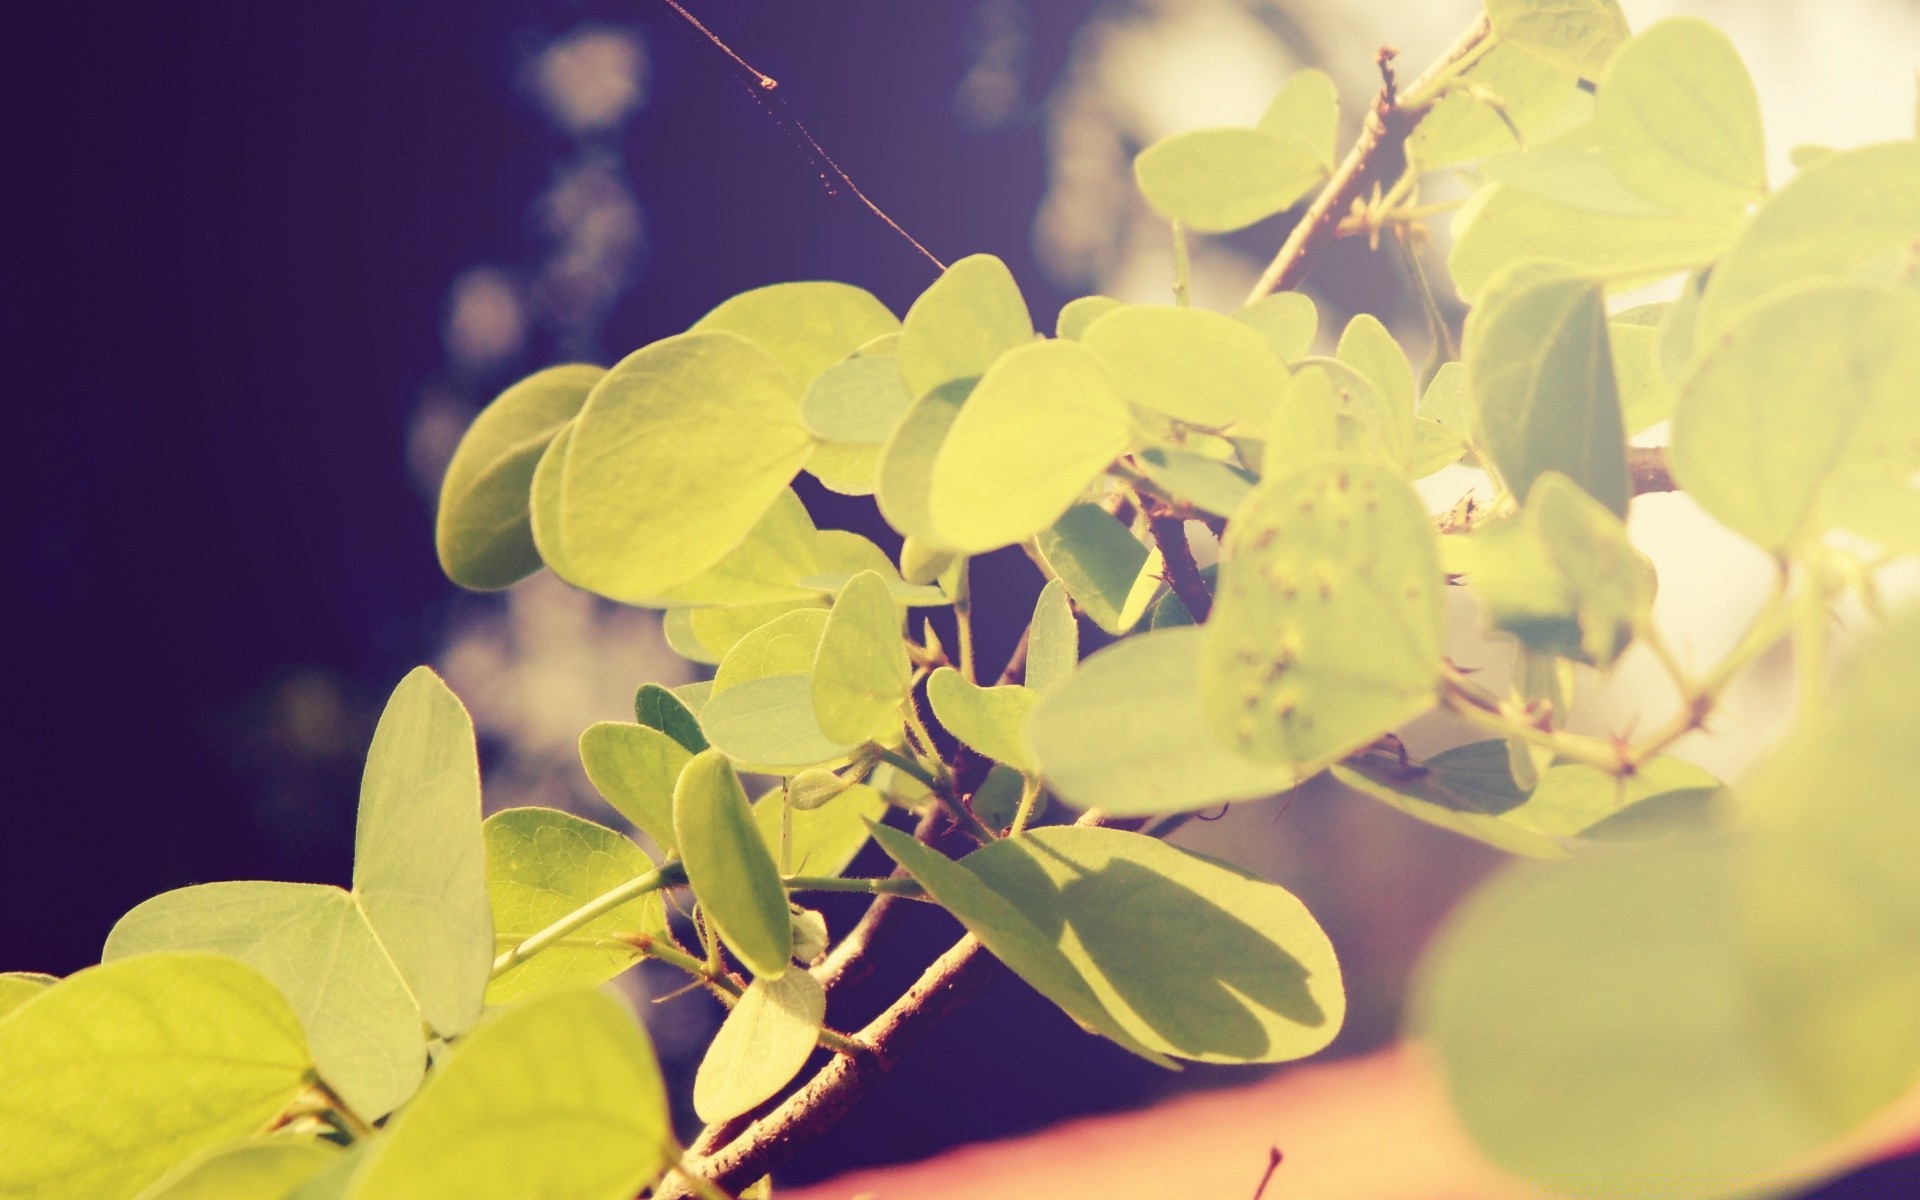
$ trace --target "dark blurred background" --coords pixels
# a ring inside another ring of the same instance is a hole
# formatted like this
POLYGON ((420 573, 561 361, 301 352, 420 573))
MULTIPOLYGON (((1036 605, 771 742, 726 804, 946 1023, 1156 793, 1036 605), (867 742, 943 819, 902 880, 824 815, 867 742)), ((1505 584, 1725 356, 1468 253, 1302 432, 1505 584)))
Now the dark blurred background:
MULTIPOLYGON (((609 612, 540 582, 509 599, 462 596, 438 573, 431 546, 431 490, 461 425, 499 386, 558 357, 606 361, 686 326, 725 296, 775 280, 840 277, 903 309, 932 278, 929 264, 822 172, 726 57, 659 2, 193 3, 15 7, 0 51, 8 143, 3 248, 10 480, 4 544, 7 607, 6 824, 0 828, 0 968, 66 973, 90 963, 117 915, 168 887, 233 877, 346 882, 361 754, 387 689, 417 662, 442 664, 482 724, 494 803, 544 801, 585 786, 559 752, 588 720, 614 718, 634 684, 670 671, 648 618, 609 612), (568 688, 568 663, 604 676, 585 700, 568 688)), ((779 96, 869 195, 942 258, 992 251, 1013 266, 1040 326, 1092 281, 1127 281, 1130 204, 1075 183, 1073 164, 1098 151, 1123 166, 1143 128, 1100 81, 1126 54, 1128 4, 1090 0, 772 0, 699 4, 699 16, 779 85, 779 96), (1088 54, 1090 17, 1118 53, 1088 54)), ((1174 1081, 1074 1032, 1058 1014, 1004 978, 793 1167, 795 1180, 1154 1098, 1174 1081)), ((1342 1044, 1375 1045, 1392 1030, 1395 988, 1420 939, 1491 857, 1392 820, 1378 862, 1333 864, 1312 847, 1351 839, 1359 816, 1312 794, 1290 811, 1289 884, 1382 890, 1405 918, 1348 932, 1375 941, 1377 1001, 1342 1044)), ((1318 25, 1252 4, 1282 66, 1368 45, 1369 30, 1336 13, 1318 25)), ((1318 283, 1324 308, 1399 312, 1392 266, 1353 248, 1318 283)), ((808 489, 817 520, 886 537, 867 504, 808 489)), ((656 1010, 688 1066, 710 1016, 694 1000, 656 1010)), ((855 999, 876 1006, 918 969, 904 961, 855 999)), ((1012 609, 985 630, 987 662, 1003 656, 1016 631, 1012 609)), ((1017 556, 988 569, 1024 598, 1038 585, 1017 556)), ((1365 83, 1365 52, 1335 70, 1352 97, 1365 83)), ((1415 32, 1436 45, 1458 22, 1453 7, 1415 32)), ((909 928, 929 948, 951 930, 931 917, 909 928)), ((1257 257, 1284 231, 1269 226, 1242 241, 1257 257)), ((1182 1087, 1246 1074, 1191 1070, 1182 1087)), ((1222 295, 1247 267, 1221 260, 1222 295)), ((1283 815, 1267 811, 1249 827, 1271 833, 1283 815)), ((1255 112, 1279 76, 1253 83, 1255 112)), ((1195 125, 1176 99, 1164 119, 1195 125)))

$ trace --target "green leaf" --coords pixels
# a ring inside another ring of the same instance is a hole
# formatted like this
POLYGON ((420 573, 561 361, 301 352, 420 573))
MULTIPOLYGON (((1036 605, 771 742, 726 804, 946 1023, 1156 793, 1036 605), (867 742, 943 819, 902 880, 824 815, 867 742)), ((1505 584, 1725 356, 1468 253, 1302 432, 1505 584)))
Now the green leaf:
POLYGON ((828 738, 820 728, 814 705, 812 676, 804 674, 785 674, 751 680, 711 697, 702 714, 702 725, 712 745, 749 772, 785 774, 845 758, 857 743, 841 743, 828 738))
POLYGON ((247 964, 278 988, 298 1017, 322 1078, 363 1118, 375 1121, 401 1105, 420 1083, 427 1061, 420 1011, 352 894, 331 886, 251 881, 214 883, 173 890, 137 905, 114 925, 102 952, 103 963, 159 951, 202 951, 227 955, 247 964))
POLYGON ((1434 374, 1421 398, 1417 410, 1418 417, 1435 423, 1464 439, 1470 439, 1473 433, 1474 406, 1466 367, 1461 361, 1443 363, 1434 374))
POLYGON ((1096 625, 1110 634, 1122 634, 1139 622, 1160 583, 1149 574, 1149 551, 1125 526, 1096 504, 1077 504, 1038 536, 1035 544, 1052 573, 1064 583, 1073 599, 1096 625))
POLYGON ((1571 586, 1580 633, 1580 649, 1586 662, 1608 667, 1649 622, 1655 587, 1653 567, 1631 546, 1623 522, 1561 474, 1541 474, 1527 498, 1525 517, 1551 560, 1571 586))
POLYGON ((1481 299, 1494 277, 1512 265, 1531 260, 1551 259, 1601 279, 1614 291, 1654 282, 1715 260, 1731 246, 1747 220, 1737 208, 1653 214, 1625 214, 1584 210, 1499 183, 1480 189, 1454 218, 1454 244, 1447 263, 1460 296, 1471 303, 1481 299))
POLYGON ((825 1020, 826 998, 822 985, 808 972, 795 969, 776 979, 753 979, 728 1015, 702 1058, 694 1083, 693 1102, 697 1115, 708 1124, 732 1119, 775 1095, 799 1073, 812 1053, 825 1020))
POLYGON ((930 513, 930 494, 936 460, 972 386, 971 381, 953 384, 922 397, 896 427, 883 450, 877 480, 876 501, 884 518, 894 529, 928 549, 953 550, 935 531, 930 513))
POLYGON ((1045 694, 1026 727, 1043 774, 1054 793, 1078 808, 1099 808, 1116 816, 1139 816, 1200 810, 1222 802, 1264 797, 1287 789, 1300 781, 1293 769, 1244 758, 1215 733, 1200 702, 1199 679, 1203 630, 1189 625, 1134 636, 1091 655, 1068 679, 1045 694))
POLYGON ((1831 1134, 1853 1128, 1910 1090, 1920 1071, 1920 1040, 1911 1016, 1920 1006, 1920 951, 1911 933, 1920 921, 1920 887, 1910 866, 1920 827, 1912 801, 1914 681, 1920 674, 1920 617, 1910 610, 1888 629, 1862 641, 1822 713, 1804 725, 1740 800, 1764 837, 1741 880, 1744 909, 1740 940, 1753 978, 1753 1012, 1773 1051, 1770 1065, 1831 1134))
POLYGON ((826 609, 817 592, 807 599, 775 601, 756 604, 693 609, 686 619, 686 628, 699 647, 707 651, 710 659, 717 664, 722 661, 741 641, 779 617, 795 611, 826 609))
POLYGON ((1132 441, 1130 411, 1092 347, 1102 327, 1130 309, 1098 322, 1088 333, 1087 346, 1065 341, 1040 342, 1007 352, 988 371, 950 425, 933 466, 927 507, 933 528, 942 541, 970 554, 1025 540, 1054 522, 1132 441))
POLYGON ((1417 387, 1412 368, 1403 349, 1376 317, 1362 312, 1351 320, 1341 336, 1336 353, 1338 360, 1352 367, 1368 380, 1381 402, 1384 419, 1382 438, 1387 455, 1398 461, 1406 462, 1411 444, 1417 387))
POLYGON ((1045 693, 1070 676, 1079 663, 1079 627, 1071 607, 1066 587, 1058 578, 1048 582, 1037 599, 1030 625, 1028 650, 1024 681, 1027 687, 1038 693, 1045 693))
POLYGON ((436 549, 444 572, 459 585, 480 590, 501 589, 538 570, 542 562, 532 540, 530 493, 535 468, 556 434, 576 415, 605 370, 595 366, 572 364, 543 370, 507 389, 480 413, 462 437, 442 480, 435 529, 436 549))
POLYGON ((1451 748, 1418 765, 1373 758, 1356 759, 1333 768, 1333 774, 1344 784, 1423 821, 1516 854, 1538 858, 1565 857, 1568 839, 1580 837, 1632 837, 1636 823, 1643 831, 1678 812, 1700 807, 1721 786, 1709 773, 1691 764, 1667 757, 1655 758, 1624 779, 1583 764, 1560 764, 1549 768, 1530 792, 1514 784, 1506 741, 1497 739, 1451 748), (1634 811, 1634 821, 1622 819, 1634 811))
POLYGON ((1282 361, 1289 364, 1309 354, 1317 331, 1318 315, 1312 299, 1300 292, 1281 292, 1266 296, 1234 313, 1232 318, 1259 331, 1282 361))
POLYGON ((637 690, 635 700, 636 720, 641 724, 665 733, 692 754, 707 748, 707 743, 695 716, 673 692, 656 684, 644 684, 637 690))
POLYGON ((777 978, 786 972, 793 948, 786 895, 777 866, 762 839, 736 774, 717 749, 696 756, 682 774, 675 795, 675 826, 688 878, 706 916, 727 946, 756 977, 777 978))
POLYGON ((1623 215, 1657 215, 1667 211, 1667 207, 1649 200, 1627 185, 1598 146, 1550 144, 1490 157, 1481 165, 1487 179, 1576 210, 1623 215))
POLYGON ((1325 1047, 1341 1027, 1346 1001, 1333 946, 1307 909, 1288 891, 1243 872, 1139 834, 1104 828, 1051 827, 988 845, 962 860, 967 868, 1052 938, 1115 1019, 1144 1045, 1169 1055, 1209 1062, 1273 1062, 1303 1058, 1325 1047))
POLYGON ((1849 476, 1834 480, 1824 491, 1822 524, 1842 529, 1875 543, 1892 553, 1908 556, 1920 555, 1920 491, 1896 480, 1849 476))
POLYGON ((645 1035, 616 999, 592 991, 571 991, 545 997, 491 1018, 458 1044, 408 1108, 381 1134, 358 1174, 353 1200, 415 1200, 430 1196, 458 1196, 466 1200, 603 1200, 632 1195, 658 1178, 674 1155, 666 1100, 656 1061, 645 1035))
POLYGON ((829 490, 843 495, 862 496, 873 494, 876 488, 882 447, 832 442, 824 442, 817 445, 804 468, 829 490))
POLYGON ((1411 486, 1379 465, 1334 459, 1312 463, 1265 481, 1228 529, 1213 613, 1206 627, 1200 678, 1201 701, 1217 732, 1252 757, 1312 773, 1430 708, 1438 692, 1445 590, 1429 516, 1411 486))
POLYGON ((803 503, 791 489, 784 491, 754 525, 744 540, 717 563, 694 578, 649 599, 655 605, 743 605, 812 598, 815 591, 800 581, 820 570, 817 552, 818 533, 803 503))
POLYGON ((721 655, 707 647, 694 629, 692 619, 695 612, 710 612, 714 610, 678 608, 668 610, 661 615, 661 627, 663 636, 672 651, 690 662, 713 665, 720 661, 721 655))
POLYGON ((1132 1052, 1166 1067, 1173 1064, 1162 1055, 1144 1045, 1111 1015, 1055 941, 971 871, 916 841, 912 835, 875 823, 871 834, 887 853, 992 953, 1036 990, 1084 1028, 1111 1039, 1132 1052))
POLYGON ((1593 281, 1550 266, 1522 267, 1507 275, 1469 315, 1464 338, 1464 358, 1478 409, 1478 444, 1484 447, 1515 496, 1526 496, 1541 473, 1558 470, 1615 513, 1624 516, 1631 491, 1626 466, 1625 432, 1612 365, 1602 288, 1593 281))
POLYGON ((1464 577, 1482 608, 1488 627, 1514 635, 1531 653, 1570 658, 1581 657, 1582 634, 1574 585, 1560 569, 1533 522, 1523 519, 1489 524, 1467 536, 1446 538, 1448 570, 1464 577))
POLYGON ((713 677, 710 699, 742 683, 775 675, 806 674, 811 671, 829 621, 829 611, 819 608, 805 608, 783 613, 739 639, 727 653, 713 677))
MULTIPOLYGON (((520 806, 496 813, 485 822, 489 892, 499 950, 507 950, 614 888, 651 871, 655 864, 633 842, 615 831, 558 810, 520 806)), ((622 939, 640 936, 665 937, 667 928, 661 896, 656 892, 638 897, 581 927, 565 940, 510 968, 492 981, 487 996, 489 1004, 508 1004, 557 991, 597 985, 622 973, 641 959, 640 952, 622 939)))
POLYGON ((1260 466, 1266 476, 1281 474, 1304 462, 1344 451, 1361 452, 1378 449, 1379 399, 1368 380, 1347 369, 1355 378, 1336 381, 1336 374, 1326 363, 1305 364, 1293 377, 1266 429, 1260 466), (1370 416, 1373 436, 1367 436, 1370 416))
POLYGON ((313 1179, 341 1156, 338 1148, 323 1140, 282 1135, 220 1148, 195 1158, 140 1195, 139 1200, 287 1200, 300 1186, 313 1179))
POLYGON ((1573 71, 1563 70, 1517 44, 1503 39, 1498 41, 1464 73, 1462 85, 1442 94, 1408 138, 1408 153, 1424 171, 1459 164, 1517 148, 1514 127, 1529 136, 1565 110, 1578 93, 1578 78, 1573 71))
POLYGON ((1677 401, 1678 391, 1666 375, 1661 363, 1662 331, 1659 327, 1625 324, 1615 320, 1608 323, 1608 337, 1625 429, 1630 436, 1672 417, 1677 401))
POLYGON ((1652 202, 1677 209, 1742 206, 1765 194, 1767 187, 1766 157, 1758 101, 1750 77, 1727 36, 1697 17, 1662 20, 1627 42, 1609 66, 1597 97, 1595 119, 1601 147, 1609 165, 1630 188, 1652 202))
POLYGON ((837 282, 795 282, 761 287, 730 298, 696 322, 691 331, 725 331, 748 339, 774 358, 803 392, 825 372, 876 339, 897 332, 902 324, 876 298, 860 288, 837 282))
MULTIPOLYGON (((968 806, 988 829, 1001 830, 1009 828, 1017 813, 1027 785, 1020 772, 1003 764, 994 764, 968 801, 968 806)), ((1036 800, 1035 810, 1031 815, 1036 818, 1045 807, 1045 796, 1043 792, 1036 800)))
POLYGON ((854 577, 839 594, 811 664, 813 702, 822 732, 831 740, 857 744, 894 731, 900 723, 900 704, 908 691, 911 668, 901 636, 901 614, 892 597, 886 580, 876 572, 864 571, 854 577))
POLYGON ((850 358, 828 369, 816 379, 801 398, 801 418, 810 431, 823 441, 880 447, 913 401, 902 378, 897 358, 889 356, 850 358))
POLYGON ((0 1021, 0 1193, 14 1200, 129 1200, 173 1167, 202 1150, 246 1137, 274 1118, 306 1085, 311 1063, 298 1018, 278 991, 256 971, 233 959, 205 953, 146 954, 81 971, 50 987, 0 1021))
POLYGON ((1494 32, 1502 42, 1522 47, 1553 65, 1590 79, 1597 79, 1616 49, 1629 39, 1628 23, 1615 0, 1486 0, 1487 15, 1494 32))
POLYGON ((1310 153, 1317 162, 1329 172, 1335 167, 1339 104, 1336 86, 1330 76, 1317 69, 1306 69, 1291 76, 1272 100, 1257 124, 1259 130, 1293 142, 1310 153))
POLYGON ((530 487, 529 504, 530 531, 538 556, 556 576, 567 580, 570 570, 566 564, 561 536, 561 506, 565 468, 571 448, 575 425, 571 421, 558 430, 541 455, 535 467, 530 487))
POLYGON ((1238 422, 1258 429, 1272 410, 1288 379, 1288 371, 1263 335, 1250 324, 1200 309, 1143 305, 1116 310, 1090 325, 1082 340, 1108 364, 1126 400, 1181 421, 1220 429, 1238 422))
MULTIPOLYGON (((879 820, 888 807, 885 796, 873 787, 855 783, 819 807, 792 812, 792 837, 789 849, 793 875, 838 876, 848 867, 868 840, 867 820, 879 820)), ((781 792, 777 788, 752 803, 753 819, 770 853, 777 857, 781 843, 781 792)))
POLYGON ((1025 731, 1027 719, 1040 699, 1036 691, 1016 684, 981 688, 950 667, 938 668, 927 681, 927 694, 937 720, 955 738, 987 757, 1030 774, 1038 773, 1025 731))
POLYGON ((59 980, 54 976, 23 972, 0 972, 0 1017, 3 1017, 59 980))
POLYGON ((1908 140, 1841 152, 1810 167, 1761 204, 1751 222, 1715 268, 1700 298, 1693 342, 1704 349, 1743 307, 1776 289, 1803 280, 1860 273, 1909 254, 1912 242, 1920 238, 1920 142, 1908 140))
MULTIPOLYGON (((607 803, 645 833, 666 853, 675 853, 672 823, 672 797, 674 784, 693 751, 671 735, 648 725, 599 721, 583 732, 579 740, 579 755, 588 780, 607 803)), ((667 701, 679 706, 671 694, 656 688, 667 701)), ((677 711, 691 721, 683 706, 677 711)), ((706 748, 703 737, 698 748, 706 748)))
POLYGON ((1056 323, 1056 336, 1063 340, 1081 340, 1087 327, 1100 317, 1125 306, 1122 301, 1103 295, 1092 295, 1078 298, 1067 303, 1059 312, 1056 323))
POLYGON ((1801 285, 1759 303, 1722 329, 1684 382, 1674 420, 1670 461, 1676 481, 1715 518, 1768 550, 1786 552, 1821 534, 1822 497, 1835 479, 1850 473, 1900 481, 1920 467, 1920 408, 1913 401, 1920 384, 1920 296, 1894 285, 1842 281, 1801 285))
POLYGON ((1231 516, 1252 490, 1253 482, 1246 473, 1210 458, 1177 450, 1155 448, 1139 453, 1136 461, 1150 479, 1174 497, 1204 511, 1221 516, 1231 516))
POLYGON ((486 888, 477 754, 471 720, 460 702, 433 671, 421 666, 409 673, 392 694, 376 728, 363 776, 356 833, 353 889, 373 929, 414 996, 427 1023, 445 1037, 462 1032, 478 1019, 491 968, 493 939, 486 888))
POLYGON ((1034 332, 1026 304, 1009 269, 994 255, 976 254, 953 263, 915 302, 905 318, 898 349, 899 369, 911 395, 920 399, 952 383, 976 380, 1005 352, 1032 341, 1034 332))
POLYGON ((1155 142, 1134 159, 1134 178, 1139 189, 1155 212, 1201 231, 1224 232, 1240 229, 1290 208, 1324 178, 1327 172, 1316 150, 1295 139, 1249 128, 1212 128, 1179 133, 1155 142))
POLYGON ((784 492, 813 449, 814 440, 798 419, 799 390, 780 364, 750 341, 729 332, 700 332, 664 339, 625 357, 594 389, 573 426, 560 482, 557 528, 558 556, 542 554, 571 583, 611 599, 642 603, 700 576, 741 543, 784 492))
POLYGON ((1776 1166, 1839 1132, 1815 1120, 1782 1078, 1770 1039, 1754 1017, 1758 996, 1740 955, 1733 846, 1683 841, 1511 871, 1472 898, 1444 932, 1415 994, 1415 1025, 1439 1056, 1457 1116, 1493 1161, 1556 1193, 1579 1197, 1725 1195, 1741 1180, 1776 1166))

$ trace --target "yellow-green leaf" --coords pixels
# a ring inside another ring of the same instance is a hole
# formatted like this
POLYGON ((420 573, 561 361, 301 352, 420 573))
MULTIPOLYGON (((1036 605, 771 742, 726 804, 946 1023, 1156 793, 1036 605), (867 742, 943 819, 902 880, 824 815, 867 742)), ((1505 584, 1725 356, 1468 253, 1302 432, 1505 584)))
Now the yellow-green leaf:
POLYGON ((577 414, 605 370, 595 366, 572 364, 545 369, 507 389, 478 415, 462 437, 441 484, 434 539, 442 568, 457 584, 480 590, 501 589, 536 571, 541 564, 531 529, 530 495, 535 467, 557 433, 577 414))
MULTIPOLYGON (((485 822, 489 893, 499 950, 506 951, 617 886, 649 873, 655 865, 631 840, 610 829, 554 809, 519 806, 496 813, 485 822)), ((640 936, 665 937, 667 926, 660 895, 656 891, 636 898, 580 927, 561 942, 512 967, 492 980, 487 996, 490 1004, 508 1004, 559 990, 596 985, 625 971, 641 959, 639 951, 622 939, 640 936)))
POLYGON ((1297 140, 1258 129, 1228 127, 1196 130, 1165 137, 1136 156, 1133 173, 1139 190, 1157 213, 1202 231, 1225 232, 1243 228, 1291 207, 1325 177, 1327 170, 1316 149, 1297 140))
POLYGON ((486 890, 477 753, 472 723, 463 705, 431 670, 422 666, 409 673, 392 694, 376 728, 363 776, 357 822, 353 887, 368 920, 414 996, 427 1023, 444 1036, 462 1032, 479 1018, 491 965, 493 937, 486 890))
POLYGON ((599 722, 586 729, 579 738, 579 755, 588 780, 607 803, 653 839, 664 852, 675 852, 672 824, 672 792, 681 770, 695 752, 669 734, 643 724, 599 722))
POLYGON ((973 254, 954 263, 914 302, 905 319, 898 348, 899 369, 912 397, 921 398, 952 383, 972 380, 984 375, 1002 353, 1032 341, 1034 331, 1024 298, 1006 265, 993 255, 973 254))
POLYGON ((1306 69, 1291 76, 1271 101, 1257 124, 1259 130, 1294 142, 1309 152, 1329 173, 1335 166, 1339 106, 1336 86, 1331 77, 1319 69, 1306 69))
POLYGON ((331 1143, 315 1138, 281 1135, 219 1148, 188 1162, 141 1195, 139 1200, 289 1200, 299 1188, 339 1159, 341 1151, 331 1143))
POLYGON ((739 684, 774 675, 810 673, 829 621, 829 611, 821 608, 803 608, 784 613, 740 638, 727 653, 715 673, 709 698, 719 695, 739 684))
POLYGON ((756 977, 775 978, 786 972, 793 948, 786 895, 778 869, 756 827, 749 805, 734 770, 717 749, 697 755, 683 771, 675 795, 675 826, 689 882, 706 916, 727 946, 756 977))
POLYGON ((1504 43, 1520 46, 1548 62, 1589 79, 1597 79, 1611 56, 1628 38, 1629 28, 1616 0, 1487 0, 1487 16, 1495 34, 1504 43))
MULTIPOLYGON (((1001 356, 977 386, 946 432, 933 467, 928 500, 931 525, 941 540, 968 554, 982 552, 1026 539, 1054 522, 1131 442, 1131 423, 1126 405, 1098 355, 1079 343, 1051 341, 1020 347, 1001 356)), ((1096 336, 1110 315, 1088 332, 1088 346, 1096 336)))
POLYGON ((1027 719, 1040 699, 1037 691, 1018 685, 983 687, 972 683, 952 668, 942 667, 935 671, 927 683, 927 695, 940 724, 956 738, 987 757, 1033 775, 1038 772, 1025 732, 1027 719))
POLYGON ((1264 336, 1248 323, 1200 309, 1142 305, 1116 310, 1090 325, 1082 341, 1106 362, 1123 396, 1133 404, 1190 423, 1217 429, 1236 424, 1257 430, 1271 412, 1287 382, 1288 371, 1264 336))
POLYGON ((751 290, 728 299, 699 320, 692 331, 727 331, 752 341, 774 358, 803 392, 822 374, 871 342, 901 329, 899 320, 869 293, 851 285, 827 280, 776 284, 751 290))
POLYGON ((901 634, 901 615, 884 577, 870 570, 860 572, 842 589, 827 620, 811 667, 813 702, 822 733, 835 742, 859 743, 893 731, 898 726, 900 705, 907 692, 911 671, 901 634))
POLYGON ((814 705, 812 679, 810 674, 781 674, 750 680, 710 697, 701 714, 701 724, 712 744, 745 771, 785 775, 847 757, 858 743, 834 741, 821 730, 814 705))
POLYGON ((1096 504, 1076 504, 1034 540, 1051 571, 1065 584, 1070 595, 1096 625, 1110 634, 1122 634, 1137 624, 1161 584, 1153 576, 1149 550, 1125 526, 1096 504))
POLYGON ((1053 579, 1043 588, 1037 600, 1030 625, 1028 652, 1024 679, 1025 685, 1037 693, 1044 693, 1069 677, 1077 666, 1079 658, 1079 627, 1072 611, 1066 587, 1059 579, 1053 579))
POLYGON ((793 970, 776 979, 757 978, 751 982, 728 1015, 702 1059, 694 1081, 693 1104, 701 1120, 712 1123, 737 1117, 774 1095, 797 1075, 812 1053, 824 1022, 826 998, 822 985, 807 971, 793 970))
POLYGON ((311 1062, 298 1018, 279 991, 253 969, 229 957, 204 953, 145 954, 81 971, 51 986, 0 1021, 0 1194, 17 1200, 128 1200, 199 1151, 252 1135, 286 1107, 306 1084, 311 1062))
POLYGON ((456 1046, 416 1098, 375 1141, 349 1193, 357 1200, 420 1200, 424 1197, 457 1196, 465 1200, 606 1200, 634 1194, 658 1178, 674 1154, 665 1096, 655 1057, 645 1035, 616 999, 590 991, 567 991, 514 1008, 482 1024, 456 1046))
POLYGON ((1744 205, 1760 197, 1767 189, 1766 157, 1758 101, 1750 77, 1727 36, 1703 20, 1687 17, 1660 21, 1626 43, 1607 70, 1597 97, 1595 120, 1601 148, 1609 165, 1630 188, 1652 202, 1678 209, 1744 205))

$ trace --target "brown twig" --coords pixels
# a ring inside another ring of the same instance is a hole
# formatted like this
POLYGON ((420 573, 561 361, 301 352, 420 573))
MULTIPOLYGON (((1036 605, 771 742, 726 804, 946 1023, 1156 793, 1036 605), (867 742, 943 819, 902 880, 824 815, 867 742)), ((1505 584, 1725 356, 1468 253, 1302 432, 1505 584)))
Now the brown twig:
POLYGON ((1632 494, 1637 495, 1680 490, 1669 470, 1666 451, 1664 447, 1629 447, 1627 452, 1632 494))
MULTIPOLYGON (((1331 238, 1340 222, 1389 162, 1396 160, 1408 136, 1427 112, 1427 106, 1401 106, 1391 71, 1390 55, 1382 61, 1383 86, 1368 112, 1358 139, 1249 293, 1248 304, 1275 292, 1296 286, 1306 276, 1315 250, 1331 238)), ((1468 56, 1491 34, 1488 22, 1482 15, 1406 92, 1419 97, 1429 82, 1468 56)))
POLYGON ((1159 504, 1154 498, 1143 496, 1142 503, 1148 514, 1149 531, 1162 555, 1166 580, 1171 590, 1187 608, 1196 624, 1204 623, 1210 613, 1211 596, 1193 554, 1187 535, 1185 518, 1159 504))

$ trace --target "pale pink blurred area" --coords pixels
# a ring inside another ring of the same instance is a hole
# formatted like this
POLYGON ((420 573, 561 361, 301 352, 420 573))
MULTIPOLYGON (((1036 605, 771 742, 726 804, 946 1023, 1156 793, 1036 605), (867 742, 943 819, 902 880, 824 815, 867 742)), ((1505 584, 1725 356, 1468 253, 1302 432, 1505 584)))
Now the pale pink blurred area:
MULTIPOLYGON (((799 1190, 776 1189, 779 1200, 1027 1200, 1253 1200, 1273 1147, 1284 1156, 1261 1200, 1552 1200, 1551 1193, 1515 1180, 1487 1162, 1452 1117, 1438 1074, 1419 1047, 1401 1044, 1370 1055, 1291 1069, 1252 1086, 1188 1096, 1141 1111, 1074 1121, 1022 1138, 958 1148, 916 1164, 857 1172, 799 1190)), ((1810 1177, 1909 1152, 1920 1145, 1920 1088, 1806 1166, 1810 1177)))

